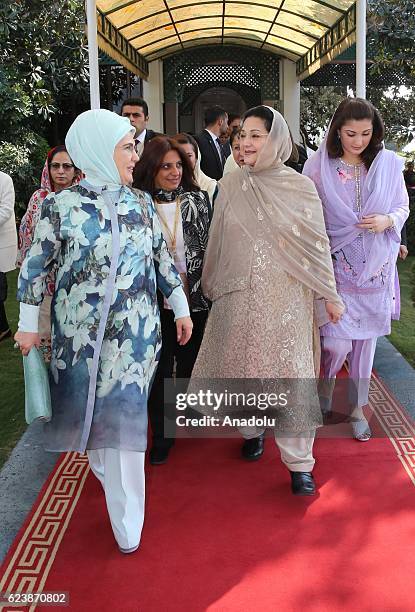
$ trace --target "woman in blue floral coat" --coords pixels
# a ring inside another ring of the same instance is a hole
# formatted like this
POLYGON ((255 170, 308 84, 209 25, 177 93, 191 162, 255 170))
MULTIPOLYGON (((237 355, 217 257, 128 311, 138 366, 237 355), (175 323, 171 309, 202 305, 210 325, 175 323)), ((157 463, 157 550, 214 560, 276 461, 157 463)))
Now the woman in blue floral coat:
POLYGON ((114 535, 122 552, 131 552, 139 546, 144 515, 144 453, 147 441, 147 399, 161 346, 159 311, 156 294, 157 288, 163 292, 175 314, 178 341, 184 345, 190 337, 192 326, 185 294, 162 234, 152 200, 148 194, 129 190, 136 157, 132 130, 129 121, 105 110, 83 112, 75 121, 66 138, 67 151, 86 177, 80 184, 45 199, 32 246, 22 266, 19 279, 18 298, 21 302, 19 328, 15 337, 25 355, 33 345, 38 345, 37 318, 48 272, 56 261, 58 268, 52 306, 52 353, 50 382, 53 412, 52 420, 46 427, 46 446, 48 450, 88 452, 91 468, 103 485, 114 535))

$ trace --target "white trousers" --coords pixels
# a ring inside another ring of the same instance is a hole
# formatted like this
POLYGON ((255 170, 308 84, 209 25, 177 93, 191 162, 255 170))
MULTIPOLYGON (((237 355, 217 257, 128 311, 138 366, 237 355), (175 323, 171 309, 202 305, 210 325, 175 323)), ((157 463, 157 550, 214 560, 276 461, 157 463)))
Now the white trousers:
MULTIPOLYGON (((314 469, 315 461, 313 454, 313 446, 315 435, 315 429, 290 435, 289 433, 283 435, 279 434, 274 430, 275 441, 280 451, 282 463, 292 472, 310 472, 314 469)), ((264 428, 254 427, 239 427, 239 429, 245 439, 249 439, 256 438, 265 432, 264 428)))
POLYGON ((88 460, 92 471, 101 483, 104 489, 107 508, 113 532, 118 545, 125 550, 137 546, 140 542, 141 535, 144 519, 145 493, 144 452, 121 450, 109 448, 87 450, 88 460))

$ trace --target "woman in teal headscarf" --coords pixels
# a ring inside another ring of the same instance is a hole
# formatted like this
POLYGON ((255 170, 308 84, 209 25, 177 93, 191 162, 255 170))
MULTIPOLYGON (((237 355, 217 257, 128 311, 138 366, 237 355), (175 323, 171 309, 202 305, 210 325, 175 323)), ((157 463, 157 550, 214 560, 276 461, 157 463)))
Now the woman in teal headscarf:
POLYGON ((19 329, 15 337, 24 355, 39 342, 37 319, 48 272, 57 263, 56 285, 52 305, 52 353, 50 379, 53 414, 51 422, 46 425, 46 449, 54 451, 87 451, 91 469, 103 485, 113 532, 122 552, 131 552, 139 546, 144 515, 144 453, 147 441, 147 397, 161 347, 160 321, 156 295, 157 287, 162 291, 174 311, 179 342, 184 345, 190 337, 192 326, 186 297, 162 234, 150 195, 129 188, 137 156, 134 149, 133 131, 128 120, 106 110, 93 110, 81 114, 71 126, 66 139, 67 152, 86 177, 80 184, 44 199, 41 218, 37 225, 32 246, 25 259, 19 277, 18 298, 21 303, 19 329))

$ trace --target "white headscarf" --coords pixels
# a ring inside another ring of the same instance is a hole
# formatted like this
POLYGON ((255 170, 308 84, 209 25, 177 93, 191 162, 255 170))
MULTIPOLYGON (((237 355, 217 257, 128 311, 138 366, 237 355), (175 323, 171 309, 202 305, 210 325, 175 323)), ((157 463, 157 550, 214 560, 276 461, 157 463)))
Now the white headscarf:
POLYGON ((224 176, 229 173, 233 171, 238 169, 240 167, 235 160, 232 153, 230 154, 226 160, 223 173, 224 176))
POLYGON ((68 153, 76 166, 82 170, 87 180, 91 185, 117 188, 121 187, 121 179, 113 157, 115 146, 130 132, 134 135, 135 129, 126 117, 122 117, 106 109, 95 109, 81 113, 75 120, 68 131, 65 142, 68 153))
POLYGON ((289 159, 292 149, 292 143, 288 126, 282 114, 267 106, 273 117, 272 127, 253 167, 246 165, 221 178, 203 266, 202 279, 203 294, 213 301, 230 291, 247 289, 250 285, 252 263, 256 257, 254 249, 260 231, 264 228, 266 239, 270 245, 269 256, 279 262, 283 269, 321 297, 342 307, 342 302, 337 293, 329 244, 323 217, 322 206, 315 187, 311 180, 283 164, 289 159))

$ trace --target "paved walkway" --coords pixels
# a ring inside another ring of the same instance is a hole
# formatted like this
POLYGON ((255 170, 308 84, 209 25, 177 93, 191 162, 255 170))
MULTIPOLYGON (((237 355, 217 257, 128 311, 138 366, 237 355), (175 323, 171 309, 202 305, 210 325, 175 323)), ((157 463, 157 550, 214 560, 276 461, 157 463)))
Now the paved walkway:
MULTIPOLYGON (((2 561, 32 506, 41 488, 57 461, 58 454, 45 452, 40 445, 41 433, 41 425, 35 423, 27 429, 0 473, 0 562, 2 561)), ((377 372, 410 415, 415 419, 415 371, 387 339, 381 338, 378 342, 374 365, 377 372)))

